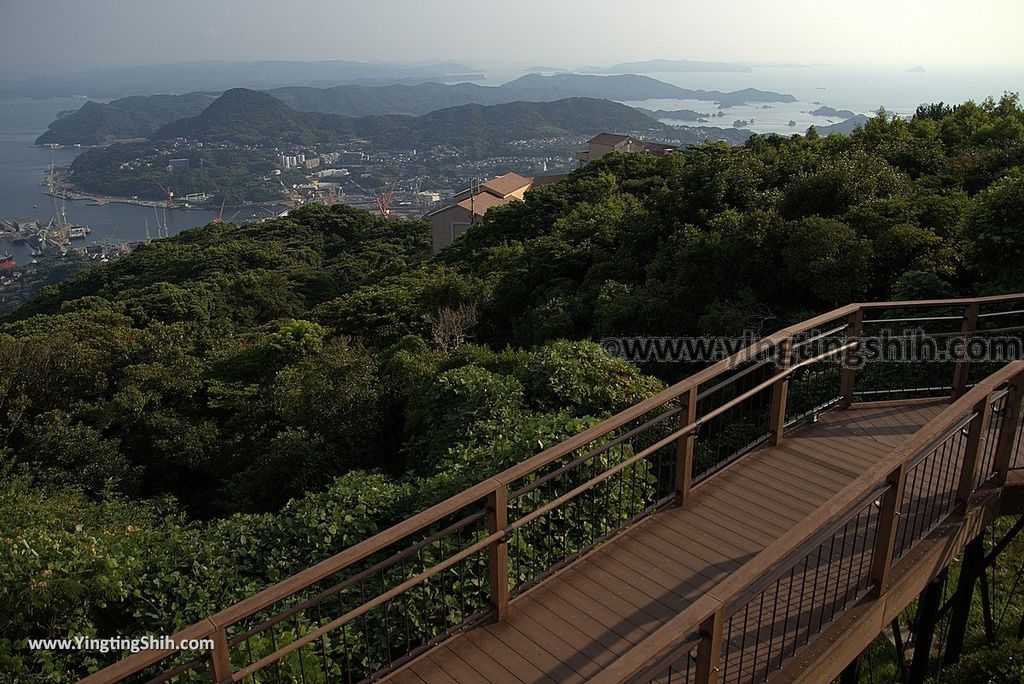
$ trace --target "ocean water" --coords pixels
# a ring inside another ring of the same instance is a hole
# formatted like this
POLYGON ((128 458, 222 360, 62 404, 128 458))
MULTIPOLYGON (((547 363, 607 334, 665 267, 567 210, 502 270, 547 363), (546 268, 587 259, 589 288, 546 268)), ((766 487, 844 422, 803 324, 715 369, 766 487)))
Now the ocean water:
MULTIPOLYGON (((797 98, 796 103, 769 103, 770 109, 762 109, 760 105, 726 108, 724 116, 711 119, 705 125, 729 127, 737 120, 755 120, 748 128, 757 132, 791 133, 804 131, 811 124, 820 126, 840 122, 840 118, 813 116, 808 113, 821 105, 868 115, 883 107, 891 113, 910 117, 920 104, 942 102, 953 104, 969 100, 980 101, 989 96, 997 98, 1005 92, 1024 92, 1024 72, 1007 68, 934 66, 922 72, 912 72, 903 67, 875 67, 809 66, 805 67, 754 67, 751 73, 704 73, 698 74, 656 73, 644 74, 684 88, 729 91, 753 88, 790 94, 797 98), (788 127, 789 120, 797 121, 797 127, 788 127)), ((690 109, 701 112, 718 112, 712 104, 683 100, 656 101, 658 106, 649 109, 690 109)))
MULTIPOLYGON (((51 162, 59 166, 68 164, 82 151, 74 149, 51 150, 32 146, 33 142, 47 127, 60 111, 81 107, 83 100, 72 98, 38 100, 26 99, 0 99, 0 218, 34 218, 48 221, 54 214, 53 200, 45 194, 46 187, 39 184, 51 162)), ((70 223, 92 227, 92 234, 85 240, 76 240, 73 245, 99 244, 107 240, 122 241, 137 241, 145 238, 147 220, 152 236, 156 233, 156 217, 152 208, 132 205, 112 204, 93 206, 84 201, 67 201, 66 212, 70 223)), ((168 233, 173 235, 188 228, 208 223, 214 215, 212 211, 175 209, 166 213, 168 233)), ((18 264, 30 262, 32 248, 27 245, 17 245, 0 238, 0 251, 13 254, 18 264)))
MULTIPOLYGON (((808 66, 753 66, 750 73, 685 73, 639 72, 644 75, 688 89, 730 91, 753 88, 790 94, 797 98, 796 103, 769 103, 770 109, 762 109, 760 104, 748 107, 731 107, 724 110, 725 116, 714 118, 700 125, 731 127, 735 121, 753 119, 755 123, 745 127, 756 132, 803 133, 811 124, 819 126, 840 122, 836 118, 811 116, 808 112, 823 105, 860 114, 871 115, 881 107, 892 113, 910 117, 920 104, 939 102, 954 104, 969 100, 980 101, 989 96, 997 98, 1007 91, 1024 93, 1024 71, 1007 67, 931 65, 925 64, 923 73, 909 71, 913 64, 895 66, 812 65, 808 66), (790 120, 796 121, 797 127, 788 127, 790 120)), ((625 104, 653 109, 688 109, 704 113, 718 113, 713 102, 686 100, 649 100, 625 104)), ((524 75, 518 72, 487 73, 486 85, 496 85, 524 75)), ((698 125, 687 120, 683 125, 698 125)))

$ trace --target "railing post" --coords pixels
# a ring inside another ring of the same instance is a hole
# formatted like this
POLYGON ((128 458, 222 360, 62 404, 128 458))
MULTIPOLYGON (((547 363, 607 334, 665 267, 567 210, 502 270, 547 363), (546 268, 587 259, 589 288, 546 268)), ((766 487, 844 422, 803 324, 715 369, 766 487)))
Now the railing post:
POLYGON ((848 408, 853 404, 854 392, 858 370, 856 366, 860 349, 860 341, 863 331, 864 309, 860 308, 850 316, 847 338, 847 342, 856 342, 857 346, 846 351, 842 358, 842 365, 840 385, 840 408, 848 408))
POLYGON ((720 665, 724 624, 723 607, 719 606, 717 610, 703 621, 700 625, 701 638, 697 650, 696 673, 695 684, 717 684, 720 680, 720 665))
MULTIPOLYGON (((502 621, 507 617, 509 604, 508 559, 508 548, 507 541, 504 537, 488 546, 488 563, 491 601, 493 617, 497 621, 502 621)), ((508 517, 507 485, 500 485, 488 496, 487 511, 488 533, 493 534, 507 529, 508 517)))
POLYGON ((983 450, 984 441, 987 434, 991 415, 991 395, 987 395, 973 407, 974 417, 970 424, 966 446, 960 472, 957 493, 957 501, 965 505, 975 490, 978 478, 978 463, 983 450))
MULTIPOLYGON (((789 390, 791 375, 787 373, 784 377, 780 378, 773 387, 770 421, 771 419, 769 445, 776 446, 782 442, 784 434, 789 390)), ((779 371, 788 371, 793 363, 794 339, 792 335, 780 342, 778 367, 779 371)))
POLYGON ((221 684, 232 681, 233 670, 230 661, 230 652, 226 637, 225 628, 221 627, 215 630, 212 635, 213 647, 209 652, 211 668, 211 675, 213 684, 221 684))
POLYGON ((994 460, 994 482, 998 485, 1005 484, 1011 461, 1013 457, 1016 438, 1022 416, 1022 404, 1024 404, 1024 372, 1016 376, 1010 381, 1004 407, 1005 412, 998 437, 994 460))
MULTIPOLYGON (((693 467, 696 435, 694 431, 688 431, 679 438, 677 446, 675 481, 676 495, 676 505, 682 506, 689 502, 691 494, 693 467)), ((688 391, 680 396, 679 429, 693 424, 696 420, 698 397, 697 385, 693 384, 688 391)))
POLYGON ((873 552, 870 579, 875 585, 873 591, 876 598, 885 593, 891 571, 894 554, 899 513, 903 500, 908 466, 905 460, 887 478, 888 488, 882 496, 880 502, 879 518, 873 552))
POLYGON ((964 346, 956 363, 952 387, 952 397, 954 401, 964 395, 967 387, 970 365, 969 347, 977 328, 980 306, 976 301, 966 305, 962 330, 962 335, 964 342, 964 346))

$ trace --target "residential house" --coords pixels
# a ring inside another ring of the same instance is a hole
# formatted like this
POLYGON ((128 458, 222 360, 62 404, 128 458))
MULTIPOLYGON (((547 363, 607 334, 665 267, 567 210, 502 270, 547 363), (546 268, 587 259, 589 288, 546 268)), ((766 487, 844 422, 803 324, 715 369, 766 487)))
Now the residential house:
POLYGON ((678 151, 678 146, 659 143, 645 142, 632 136, 605 132, 598 135, 588 141, 588 149, 579 153, 578 158, 583 165, 613 152, 629 153, 634 152, 645 152, 659 156, 665 156, 672 152, 678 151))
POLYGON ((428 214, 432 229, 432 247, 435 254, 439 252, 482 218, 490 208, 523 199, 526 192, 535 186, 535 179, 514 173, 508 173, 457 193, 452 199, 451 203, 428 214))

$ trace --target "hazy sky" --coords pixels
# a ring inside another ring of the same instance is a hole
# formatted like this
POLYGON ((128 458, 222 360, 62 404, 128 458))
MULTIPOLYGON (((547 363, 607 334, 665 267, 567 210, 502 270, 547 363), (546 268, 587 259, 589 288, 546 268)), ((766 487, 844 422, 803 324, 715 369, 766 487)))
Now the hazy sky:
POLYGON ((1021 30, 1024 25, 1024 0, 701 0, 518 0, 514 2, 480 2, 441 0, 0 0, 0 64, 5 71, 79 70, 90 67, 219 59, 351 59, 368 61, 450 59, 479 63, 485 59, 557 66, 575 66, 654 58, 742 61, 784 61, 912 65, 947 64, 1024 64, 1021 30))

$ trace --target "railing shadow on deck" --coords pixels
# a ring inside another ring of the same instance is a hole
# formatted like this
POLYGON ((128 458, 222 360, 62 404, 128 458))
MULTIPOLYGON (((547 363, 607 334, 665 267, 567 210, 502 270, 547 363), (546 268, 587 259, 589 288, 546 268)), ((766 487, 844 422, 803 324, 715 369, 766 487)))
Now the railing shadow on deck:
MULTIPOLYGON (((982 298, 850 305, 785 329, 585 431, 175 635, 177 639, 213 639, 213 648, 192 659, 173 649, 134 654, 82 681, 86 682, 147 681, 240 682, 258 675, 261 681, 360 681, 380 677, 462 630, 507 616, 511 600, 657 510, 689 502, 693 488, 757 447, 781 443, 786 431, 831 409, 859 402, 939 396, 963 397, 976 382, 980 366, 965 353, 946 363, 918 364, 874 362, 857 369, 862 340, 886 330, 894 338, 920 341, 922 331, 938 339, 1024 332, 1024 294, 982 298)), ((669 623, 679 628, 678 617, 701 617, 681 633, 715 634, 711 642, 702 636, 693 670, 696 681, 708 681, 710 663, 721 657, 726 621, 736 617, 710 594, 669 623)), ((869 485, 879 489, 878 538, 894 538, 882 551, 888 559, 902 545, 892 520, 909 477, 921 465, 907 460, 869 485)), ((775 544, 806 545, 818 527, 801 526, 775 544)), ((863 493, 828 515, 872 513, 863 493)), ((868 586, 877 588, 886 575, 886 567, 873 555, 868 586)), ((768 549, 735 576, 754 580, 748 567, 767 569, 768 549)), ((1019 422, 1019 384, 1008 387, 1002 401, 1012 392, 1012 426, 1019 422)), ((1009 442, 991 460, 1014 451, 1012 429, 998 433, 1009 442)), ((856 595, 866 590, 858 578, 856 595)), ((988 425, 989 408, 980 419, 988 425)), ((915 538, 913 529, 900 539, 915 538)))

